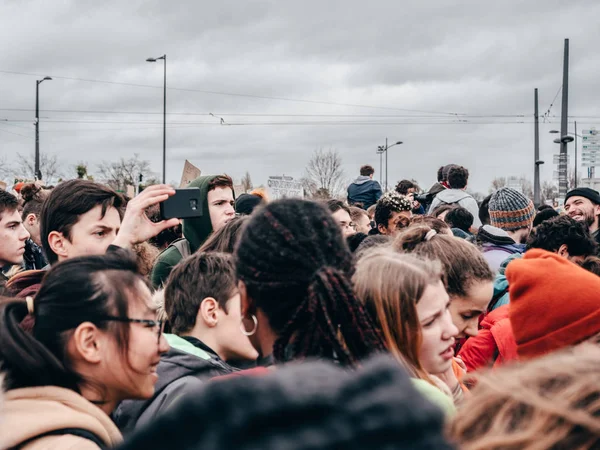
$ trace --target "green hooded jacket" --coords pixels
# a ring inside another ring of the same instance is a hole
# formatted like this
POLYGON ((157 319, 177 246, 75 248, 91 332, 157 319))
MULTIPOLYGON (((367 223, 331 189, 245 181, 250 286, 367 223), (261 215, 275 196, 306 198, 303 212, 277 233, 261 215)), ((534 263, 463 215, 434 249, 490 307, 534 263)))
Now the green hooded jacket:
MULTIPOLYGON (((200 188, 203 215, 201 217, 183 220, 183 234, 185 239, 189 242, 191 253, 196 252, 213 231, 210 216, 207 196, 209 183, 217 176, 213 175, 211 176, 200 176, 189 184, 189 187, 196 187, 200 188)), ((177 248, 171 245, 160 254, 157 259, 152 270, 151 277, 152 284, 155 289, 160 288, 166 281, 173 267, 181 261, 182 255, 177 248)))

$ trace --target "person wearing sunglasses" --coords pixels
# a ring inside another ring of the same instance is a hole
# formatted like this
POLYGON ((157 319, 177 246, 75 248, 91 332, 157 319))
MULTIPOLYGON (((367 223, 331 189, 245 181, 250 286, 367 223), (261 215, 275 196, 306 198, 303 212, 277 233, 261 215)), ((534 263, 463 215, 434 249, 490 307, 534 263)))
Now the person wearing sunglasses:
POLYGON ((113 446, 123 438, 109 416, 118 404, 124 399, 143 399, 152 397, 158 377, 156 370, 162 354, 170 349, 163 335, 163 322, 157 319, 149 288, 140 275, 133 254, 123 249, 117 249, 104 255, 73 258, 53 266, 47 274, 35 299, 3 299, 0 304, 0 364, 5 374, 4 387, 6 391, 3 407, 0 411, 0 448, 18 447, 25 450, 77 448, 85 450, 113 446), (35 323, 32 333, 25 332, 19 325, 26 315, 32 315, 35 323))

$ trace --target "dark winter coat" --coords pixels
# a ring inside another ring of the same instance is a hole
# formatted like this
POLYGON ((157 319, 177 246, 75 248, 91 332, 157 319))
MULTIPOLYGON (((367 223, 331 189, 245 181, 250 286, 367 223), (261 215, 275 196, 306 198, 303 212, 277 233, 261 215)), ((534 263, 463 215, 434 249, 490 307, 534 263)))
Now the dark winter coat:
POLYGON ((362 204, 363 209, 367 209, 376 203, 382 195, 382 190, 380 185, 377 181, 373 180, 368 176, 360 176, 351 183, 347 189, 348 199, 348 203, 352 205, 357 204, 362 204))

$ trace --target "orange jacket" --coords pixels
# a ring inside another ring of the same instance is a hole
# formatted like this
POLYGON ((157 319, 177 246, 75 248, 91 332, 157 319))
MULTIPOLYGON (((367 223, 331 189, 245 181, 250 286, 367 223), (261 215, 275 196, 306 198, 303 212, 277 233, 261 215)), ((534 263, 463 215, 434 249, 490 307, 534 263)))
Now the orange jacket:
POLYGON ((494 310, 485 316, 481 323, 481 328, 477 336, 469 338, 462 347, 459 353, 467 368, 468 372, 472 372, 479 368, 492 366, 497 367, 509 361, 518 359, 517 348, 511 325, 509 318, 509 305, 504 305, 494 310))

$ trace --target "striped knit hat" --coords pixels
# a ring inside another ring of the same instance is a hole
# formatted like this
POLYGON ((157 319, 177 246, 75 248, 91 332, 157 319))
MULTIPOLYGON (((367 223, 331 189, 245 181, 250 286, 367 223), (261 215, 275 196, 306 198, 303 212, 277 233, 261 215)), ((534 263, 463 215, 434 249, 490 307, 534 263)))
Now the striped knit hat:
POLYGON ((526 228, 532 225, 535 213, 533 202, 521 193, 511 188, 504 187, 495 192, 492 196, 489 202, 490 225, 508 231, 514 231, 519 229, 526 228))

